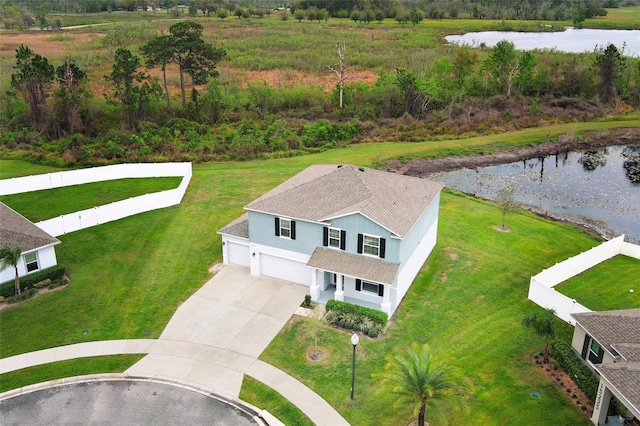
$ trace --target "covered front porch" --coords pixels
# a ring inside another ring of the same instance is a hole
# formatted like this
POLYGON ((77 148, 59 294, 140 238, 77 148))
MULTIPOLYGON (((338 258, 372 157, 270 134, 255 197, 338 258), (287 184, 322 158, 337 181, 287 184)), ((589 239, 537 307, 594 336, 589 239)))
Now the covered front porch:
POLYGON ((398 270, 399 264, 388 262, 373 258, 345 253, 336 250, 321 248, 317 248, 306 265, 312 268, 312 282, 310 288, 310 293, 312 300, 324 303, 330 300, 338 300, 382 311, 390 316, 395 310, 395 302, 392 297, 394 282, 398 270))

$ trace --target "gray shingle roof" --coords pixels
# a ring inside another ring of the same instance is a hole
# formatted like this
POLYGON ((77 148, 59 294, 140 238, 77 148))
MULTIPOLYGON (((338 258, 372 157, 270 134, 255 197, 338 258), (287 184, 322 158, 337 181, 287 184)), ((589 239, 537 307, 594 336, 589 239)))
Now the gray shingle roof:
POLYGON ((249 238, 248 218, 248 214, 246 213, 241 216, 224 227, 218 231, 218 233, 228 235, 244 238, 249 238))
POLYGON ((640 309, 628 309, 623 310, 577 313, 573 315, 577 322, 586 330, 589 335, 600 343, 606 349, 611 351, 611 344, 618 348, 617 344, 640 344, 640 309))
POLYGON ((0 247, 20 248, 23 253, 31 251, 46 246, 60 243, 60 241, 39 228, 31 222, 0 201, 0 247))
POLYGON ((245 209, 310 221, 325 222, 337 217, 356 213, 360 213, 387 229, 398 237, 404 238, 443 187, 442 183, 350 165, 339 166, 333 165, 313 165, 278 186, 247 205, 245 209))
POLYGON ((375 282, 376 283, 391 285, 393 282, 398 271, 399 264, 385 261, 365 256, 346 253, 337 250, 317 247, 307 263, 308 266, 321 269, 332 272, 375 282))
POLYGON ((640 411, 640 363, 636 362, 632 363, 623 363, 612 363, 600 364, 596 366, 601 375, 623 395, 634 406, 635 410, 640 411))
POLYGON ((590 336, 600 343, 602 347, 612 352, 620 354, 623 358, 614 363, 598 364, 594 366, 604 378, 633 404, 636 410, 640 410, 640 350, 640 309, 627 309, 623 310, 579 313, 573 315, 579 325, 583 327, 590 336))

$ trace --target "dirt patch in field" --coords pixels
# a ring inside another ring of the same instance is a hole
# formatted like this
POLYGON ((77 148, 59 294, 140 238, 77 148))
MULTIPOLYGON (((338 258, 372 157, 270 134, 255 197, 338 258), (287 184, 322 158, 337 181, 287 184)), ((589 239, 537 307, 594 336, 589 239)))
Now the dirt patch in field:
MULTIPOLYGON (((256 71, 249 71, 230 68, 220 68, 221 72, 232 75, 240 81, 244 87, 253 84, 263 82, 276 89, 310 86, 321 87, 324 92, 327 93, 334 89, 338 82, 338 77, 328 69, 325 74, 312 74, 306 73, 296 70, 284 70, 280 69, 256 71)), ((373 84, 379 76, 370 70, 350 70, 348 73, 348 84, 357 83, 373 84)))
POLYGON ((38 32, 21 32, 17 33, 9 32, 3 32, 0 38, 0 56, 5 57, 15 57, 16 49, 22 44, 27 46, 36 53, 49 58, 79 51, 86 50, 84 46, 92 43, 99 38, 104 37, 104 34, 89 32, 60 32, 40 31, 38 32))
POLYGON ((640 128, 620 128, 601 132, 587 132, 585 137, 577 138, 570 135, 562 135, 555 142, 543 143, 530 147, 514 148, 489 154, 425 159, 421 158, 413 159, 403 163, 397 160, 391 160, 388 164, 388 170, 398 173, 413 176, 425 176, 432 173, 455 170, 463 168, 474 169, 482 167, 515 162, 578 150, 618 145, 633 145, 640 144, 640 128))

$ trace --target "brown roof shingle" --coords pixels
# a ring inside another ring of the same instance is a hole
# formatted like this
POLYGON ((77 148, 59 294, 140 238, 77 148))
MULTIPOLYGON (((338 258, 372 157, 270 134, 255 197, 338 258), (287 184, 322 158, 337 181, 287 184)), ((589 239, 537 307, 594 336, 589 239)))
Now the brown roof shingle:
POLYGON ((39 228, 31 222, 0 201, 0 247, 16 248, 20 248, 23 253, 28 252, 46 246, 60 243, 60 241, 39 228))
POLYGON ((443 187, 442 183, 377 170, 349 165, 340 166, 332 165, 314 165, 309 167, 247 205, 246 209, 310 221, 323 222, 345 215, 360 213, 382 226, 401 238, 405 237, 443 187))

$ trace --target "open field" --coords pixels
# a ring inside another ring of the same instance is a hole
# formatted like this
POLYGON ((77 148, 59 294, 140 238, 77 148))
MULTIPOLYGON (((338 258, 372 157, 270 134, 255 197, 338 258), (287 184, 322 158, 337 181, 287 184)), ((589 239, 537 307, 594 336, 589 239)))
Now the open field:
POLYGON ((640 260, 626 256, 618 255, 554 287, 558 292, 575 299, 580 303, 590 309, 596 311, 619 309, 627 309, 640 308, 640 288, 638 278, 640 274, 640 260))
MULTIPOLYGON (((544 424, 552 412, 555 424, 584 424, 582 415, 528 363, 528 356, 543 343, 518 325, 522 315, 537 308, 525 300, 529 276, 554 263, 597 244, 596 240, 569 226, 547 222, 529 214, 515 214, 511 219, 513 231, 507 234, 495 232, 492 226, 500 222, 500 212, 490 204, 446 191, 442 201, 439 245, 397 314, 387 336, 377 341, 362 340, 359 368, 357 405, 348 403, 349 357, 348 335, 327 330, 319 344, 329 350, 329 357, 317 366, 304 361, 304 352, 312 341, 300 335, 295 323, 286 329, 264 355, 265 359, 295 375, 337 407, 350 422, 369 424, 399 418, 391 406, 373 395, 375 388, 369 374, 384 363, 384 354, 401 350, 413 341, 430 343, 438 357, 456 367, 470 386, 466 413, 452 414, 452 419, 474 418, 473 424, 505 424, 512 420, 535 419, 544 424), (527 395, 534 387, 546 397, 537 401, 527 395)), ((0 312, 2 357, 48 347, 91 340, 143 337, 147 329, 156 338, 181 301, 190 296, 208 277, 207 267, 221 259, 220 241, 215 231, 242 213, 244 204, 312 163, 348 161, 365 166, 376 151, 373 145, 315 155, 259 162, 207 164, 194 166, 194 176, 182 205, 62 236, 57 250, 60 263, 66 265, 73 281, 66 290, 42 296, 0 312)), ((434 149, 439 143, 427 143, 423 149, 434 149)))
POLYGON ((175 188, 179 185, 182 178, 178 177, 125 179, 92 183, 4 196, 0 196, 1 201, 33 222, 39 221, 82 210, 137 196, 175 188), (66 200, 62 204, 60 200, 66 200))

